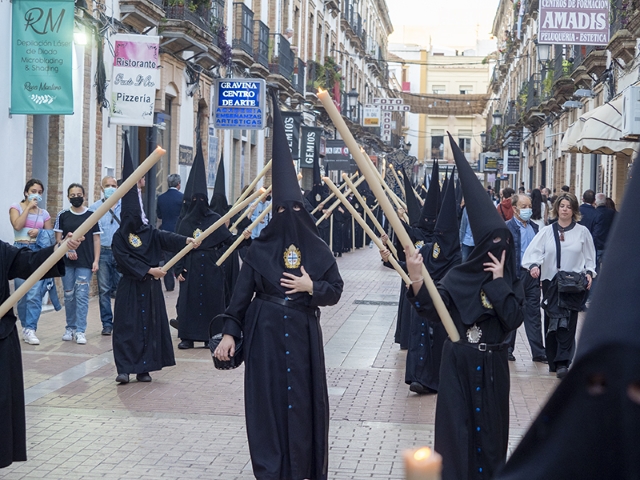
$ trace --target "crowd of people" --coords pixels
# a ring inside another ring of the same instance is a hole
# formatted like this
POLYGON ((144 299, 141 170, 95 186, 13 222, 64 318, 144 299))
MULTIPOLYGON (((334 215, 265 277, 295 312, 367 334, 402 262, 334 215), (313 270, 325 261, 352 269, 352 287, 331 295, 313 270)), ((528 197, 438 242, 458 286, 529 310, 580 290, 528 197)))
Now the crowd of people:
MULTIPOLYGON (((259 479, 327 479, 329 406, 319 306, 336 305, 344 289, 336 257, 369 244, 366 233, 345 207, 332 201, 315 163, 312 191, 300 191, 280 112, 274 95, 272 195, 255 201, 245 214, 230 215, 224 184, 224 161, 220 161, 213 197, 209 201, 201 142, 183 193, 179 175, 168 176, 169 190, 157 199, 159 228, 149 224, 141 200, 141 180, 80 239, 73 241, 70 235, 116 191, 118 183, 112 176, 102 179, 102 198, 87 208, 84 186, 74 183, 66 187, 70 206, 54 219, 38 206, 45 188, 34 178, 25 185, 23 201, 10 206, 10 218, 15 231, 14 247, 1 242, 3 300, 8 297, 8 279, 15 279, 16 288, 65 241, 71 249, 46 276, 62 276, 67 326, 61 340, 85 345, 90 281, 97 272, 102 335, 111 335, 118 384, 126 385, 134 374, 138 382, 152 382, 151 373, 176 364, 169 325, 178 329, 179 349, 189 349, 202 342, 219 362, 245 361, 245 410, 249 448, 254 474, 259 479), (179 284, 176 319, 168 319, 162 279, 168 292, 179 284), (169 260, 187 244, 194 248, 175 263, 169 260), (228 221, 207 237, 202 234, 223 217, 228 221), (238 246, 223 262, 222 256, 233 245, 238 246)), ((608 237, 616 214, 605 195, 586 190, 581 205, 568 188, 552 198, 548 189, 502 189, 499 200, 482 186, 455 142, 450 139, 459 175, 446 176, 442 186, 437 163, 420 196, 404 173, 404 206, 398 212, 413 245, 402 245, 385 220, 366 182, 346 191, 348 201, 370 226, 384 225, 381 242, 396 246, 379 252, 386 267, 393 254, 410 279, 409 287, 402 281, 395 338, 407 355, 405 382, 416 395, 437 393, 435 447, 444 457, 443 479, 492 478, 505 466, 509 429, 509 360, 514 360, 515 331, 524 323, 533 361, 546 363, 559 379, 569 376, 575 352, 578 312, 586 308, 589 292, 606 257, 608 237), (428 284, 433 281, 460 339, 450 342, 428 284)), ((0 451, 0 468, 27 458, 20 344, 12 310, 0 320, 0 384, 10 394, 0 397, 0 427, 12 437, 0 451)), ((49 278, 35 284, 17 307, 24 342, 38 345, 36 332, 44 294, 56 295, 49 278)), ((123 182, 133 174, 132 156, 124 139, 123 182)))

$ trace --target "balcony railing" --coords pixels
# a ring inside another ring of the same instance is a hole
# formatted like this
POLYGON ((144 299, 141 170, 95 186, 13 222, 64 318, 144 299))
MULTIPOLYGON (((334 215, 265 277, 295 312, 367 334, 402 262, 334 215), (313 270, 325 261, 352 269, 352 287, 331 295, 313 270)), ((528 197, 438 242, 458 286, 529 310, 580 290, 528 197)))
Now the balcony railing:
POLYGON ((269 69, 269 27, 261 21, 257 21, 257 35, 254 39, 254 60, 265 67, 269 69))
POLYGON ((506 127, 515 126, 518 122, 519 118, 519 114, 516 101, 510 101, 504 116, 504 123, 506 127))
POLYGON ((152 0, 155 4, 162 5, 165 10, 167 19, 182 20, 189 21, 212 35, 213 37, 212 43, 217 46, 218 44, 218 28, 223 24, 224 12, 224 4, 225 0, 212 0, 209 5, 196 5, 190 0, 184 0, 182 5, 173 4, 167 0, 152 0))
POLYGON ((610 0, 611 7, 610 12, 610 34, 612 38, 616 32, 622 29, 626 29, 630 18, 633 14, 633 3, 629 0, 610 0))
POLYGON ((294 57, 290 47, 290 43, 285 37, 280 34, 274 34, 274 52, 270 66, 270 71, 275 74, 278 74, 291 81, 294 68, 294 57))
POLYGON ((254 19, 253 18, 254 14, 252 10, 243 3, 234 3, 235 30, 232 45, 233 48, 242 50, 252 57, 253 55, 254 19))
POLYGON ((310 60, 307 65, 307 91, 315 93, 316 89, 314 84, 318 79, 318 63, 314 61, 310 60))
POLYGON ((305 63, 298 57, 295 62, 295 67, 293 77, 293 84, 294 90, 304 96, 306 88, 305 79, 305 63))
POLYGON ((536 73, 531 76, 528 84, 527 93, 526 110, 528 111, 536 107, 540 104, 541 98, 541 82, 539 73, 536 73))
MULTIPOLYGON (((563 51, 563 45, 554 45, 555 57, 553 61, 553 68, 554 82, 555 82, 563 78, 568 78, 573 70, 573 64, 569 61, 570 53, 566 55, 563 51)), ((564 49, 567 49, 567 52, 570 52, 571 46, 564 46, 564 49)))

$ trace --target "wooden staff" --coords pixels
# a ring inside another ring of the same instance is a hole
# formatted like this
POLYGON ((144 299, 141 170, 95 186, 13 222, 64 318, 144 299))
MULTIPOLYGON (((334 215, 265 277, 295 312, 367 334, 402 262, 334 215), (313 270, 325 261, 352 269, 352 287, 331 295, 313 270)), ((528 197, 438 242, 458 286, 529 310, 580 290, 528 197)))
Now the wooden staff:
MULTIPOLYGON (((317 96, 322 103, 326 111, 332 120, 336 128, 340 133, 354 159, 358 165, 362 174, 366 177, 374 194, 378 200, 388 220, 392 225, 395 233, 412 256, 415 252, 415 247, 398 216, 391 203, 387 198, 380 183, 373 180, 376 178, 372 162, 366 159, 356 141, 326 90, 320 90, 317 96)), ((459 333, 441 297, 426 268, 423 263, 422 272, 424 283, 451 341, 456 342, 460 340, 459 333)))
POLYGON ((356 248, 355 231, 355 219, 353 215, 352 216, 352 249, 354 252, 356 248))
POLYGON ((390 165, 390 169, 397 183, 405 198, 406 200, 406 192, 403 183, 399 177, 399 176, 395 169, 391 166, 390 165))
MULTIPOLYGON (((372 170, 384 189, 387 193, 396 206, 397 210, 401 208, 407 211, 407 207, 405 203, 400 199, 397 196, 393 190, 388 186, 383 177, 378 171, 364 150, 361 151, 365 157, 369 162, 372 170)), ((408 224, 409 222, 406 213, 403 217, 408 224)))
POLYGON ((268 196, 272 189, 272 186, 269 186, 266 190, 263 188, 259 190, 263 193, 251 206, 247 207, 240 217, 239 217, 229 229, 229 232, 236 233, 237 227, 242 220, 248 215, 250 211, 256 207, 258 203, 263 202, 267 195, 268 196))
MULTIPOLYGON (((365 199, 361 195, 355 188, 355 194, 356 198, 360 203, 362 205, 365 212, 379 232, 381 236, 386 233, 381 225, 373 213, 373 209, 369 209, 365 199)), ((390 238, 387 242, 387 245, 389 249, 397 260, 398 256, 397 251, 390 238)), ((353 185, 348 177, 343 172, 343 179, 348 186, 354 191, 353 185)), ((374 208, 377 208, 377 204, 374 208)))
POLYGON ((416 198, 423 207, 424 205, 424 200, 423 200, 413 186, 412 189, 416 198))
MULTIPOLYGON (((87 233, 130 189, 134 187, 137 183, 159 160, 167 152, 158 146, 147 158, 116 190, 110 197, 103 202, 97 210, 90 215, 73 233, 71 238, 76 241, 87 233)), ((25 281, 0 307, 0 319, 50 270, 64 257, 69 250, 66 238, 51 256, 43 263, 25 281)))
MULTIPOLYGON (((356 187, 360 185, 365 179, 365 177, 363 176, 357 180, 350 188, 351 191, 357 191, 356 187)), ((341 203, 340 200, 336 200, 327 210, 328 210, 328 214, 332 213, 335 208, 341 203)), ((317 226, 328 217, 327 217, 325 213, 316 223, 316 227, 317 226)))
MULTIPOLYGON (((210 226, 197 237, 196 241, 201 242, 221 226, 225 224, 227 220, 228 220, 263 193, 260 191, 256 191, 249 197, 244 200, 240 203, 236 204, 223 216, 210 226)), ((194 244, 190 243, 187 245, 162 267, 162 271, 166 272, 178 262, 182 258, 194 248, 194 244)))
MULTIPOLYGON (((326 199, 324 199, 322 203, 324 203, 329 200, 333 198, 335 196, 332 192, 326 199)), ((311 211, 311 215, 315 214, 318 210, 319 209, 319 205, 318 205, 311 211)), ((355 179, 355 177, 359 175, 356 171, 350 178, 351 180, 355 179)), ((345 184, 344 184, 339 187, 339 189, 343 189, 345 188, 345 184)))
MULTIPOLYGON (((352 214, 352 218, 356 218, 365 233, 368 234, 380 250, 385 250, 385 246, 380 239, 371 229, 344 196, 337 188, 329 178, 324 178, 325 182, 341 201, 347 209, 352 214)), ((390 255, 389 262, 402 278, 409 288, 411 285, 411 281, 407 274, 400 266, 394 257, 390 255)))
POLYGON ((265 175, 267 171, 271 168, 272 160, 270 160, 256 177, 249 185, 245 191, 243 192, 235 203, 234 206, 239 203, 243 201, 246 197, 255 187, 261 178, 265 175))
POLYGON ((333 222, 334 224, 333 216, 331 216, 330 219, 330 239, 329 246, 332 253, 333 253, 333 222))
MULTIPOLYGON (((239 235, 237 239, 234 242, 217 261, 215 265, 220 266, 236 249, 245 239, 243 235, 239 235)), ((248 226, 246 230, 252 231, 255 227, 263 221, 267 214, 271 212, 273 204, 269 204, 261 214, 248 226)))

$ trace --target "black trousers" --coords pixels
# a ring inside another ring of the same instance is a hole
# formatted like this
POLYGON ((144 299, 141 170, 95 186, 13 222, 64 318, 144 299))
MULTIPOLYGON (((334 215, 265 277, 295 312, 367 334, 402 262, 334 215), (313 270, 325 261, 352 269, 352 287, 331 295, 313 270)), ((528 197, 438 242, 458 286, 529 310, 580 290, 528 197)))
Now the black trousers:
MULTIPOLYGON (((524 322, 525 330, 532 354, 533 358, 540 357, 545 354, 545 348, 543 344, 542 326, 542 322, 540 306, 540 280, 532 277, 526 269, 521 269, 520 277, 523 287, 525 295, 525 311, 524 322)), ((507 342, 509 345, 510 352, 514 349, 516 337, 516 330, 509 334, 507 342)))
MULTIPOLYGON (((171 267, 167 272, 164 278, 164 284, 167 291, 172 291, 175 287, 175 278, 174 267, 171 267)), ((167 251, 163 251, 164 262, 167 262, 173 258, 174 254, 167 251)))
MULTIPOLYGON (((568 328, 559 328, 554 332, 548 332, 550 320, 545 311, 544 318, 544 326, 546 334, 546 352, 549 364, 549 370, 554 373, 559 366, 569 366, 573 358, 575 350, 575 340, 578 316, 578 311, 571 311, 569 318, 568 328)), ((542 282, 543 295, 550 284, 550 279, 542 282)))

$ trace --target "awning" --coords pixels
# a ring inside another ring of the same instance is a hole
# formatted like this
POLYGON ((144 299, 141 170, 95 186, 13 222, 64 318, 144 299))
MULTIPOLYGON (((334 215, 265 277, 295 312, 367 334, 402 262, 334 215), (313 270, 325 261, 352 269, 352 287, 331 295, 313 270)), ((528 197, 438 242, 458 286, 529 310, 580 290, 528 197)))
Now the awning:
POLYGON ((580 153, 579 148, 578 150, 577 142, 580 137, 582 131, 586 120, 593 112, 593 111, 587 113, 582 116, 575 122, 569 126, 563 136, 561 144, 561 151, 565 152, 576 153, 580 153))
POLYGON ((624 153, 628 155, 633 155, 640 145, 636 142, 620 141, 622 135, 621 131, 622 127, 622 109, 623 97, 621 95, 611 101, 582 116, 581 119, 587 115, 590 115, 584 119, 582 130, 575 144, 580 153, 587 153, 611 155, 618 153, 624 153))

